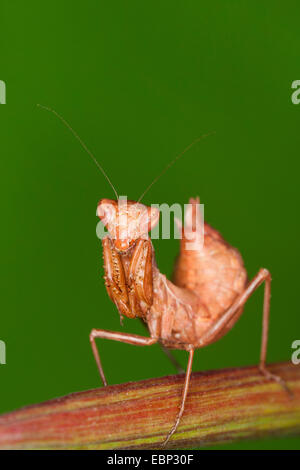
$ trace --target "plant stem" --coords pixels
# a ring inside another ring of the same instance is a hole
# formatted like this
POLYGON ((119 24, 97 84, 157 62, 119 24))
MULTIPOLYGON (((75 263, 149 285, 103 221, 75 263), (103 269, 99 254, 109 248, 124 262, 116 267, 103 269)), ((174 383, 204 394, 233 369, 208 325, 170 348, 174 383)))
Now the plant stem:
MULTIPOLYGON (((175 420, 181 397, 184 375, 178 375, 112 386, 73 394, 12 412, 0 417, 0 449, 158 449, 175 420)), ((293 392, 293 399, 288 395, 280 385, 263 377, 255 366, 242 368, 193 373, 184 414, 177 431, 168 444, 167 448, 190 448, 249 439, 300 434, 300 368, 290 363, 268 365, 270 371, 281 376, 293 392)))

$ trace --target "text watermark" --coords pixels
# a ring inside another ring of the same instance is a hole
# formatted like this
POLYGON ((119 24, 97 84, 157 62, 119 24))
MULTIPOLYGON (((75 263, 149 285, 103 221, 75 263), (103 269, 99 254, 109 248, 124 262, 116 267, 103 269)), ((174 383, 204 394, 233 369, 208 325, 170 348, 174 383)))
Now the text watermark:
POLYGON ((0 80, 0 104, 6 104, 6 83, 2 80, 0 80))
POLYGON ((182 205, 175 203, 170 206, 165 203, 148 206, 132 201, 127 201, 127 196, 121 196, 118 201, 102 200, 98 206, 97 210, 97 214, 100 218, 96 228, 97 238, 102 239, 108 236, 114 240, 135 240, 139 238, 147 239, 149 231, 151 239, 171 239, 171 237, 185 240, 187 250, 197 250, 202 248, 204 243, 204 204, 200 204, 196 200, 192 203, 182 205), (174 219, 173 227, 171 227, 172 214, 174 219))
POLYGON ((0 340, 0 364, 6 364, 6 345, 4 341, 0 340))
POLYGON ((294 365, 296 365, 300 364, 300 340, 294 340, 291 346, 292 349, 296 349, 295 350, 292 354, 291 360, 294 365))
POLYGON ((292 83, 291 88, 296 90, 292 93, 291 98, 292 103, 296 105, 300 103, 300 80, 294 80, 292 83))

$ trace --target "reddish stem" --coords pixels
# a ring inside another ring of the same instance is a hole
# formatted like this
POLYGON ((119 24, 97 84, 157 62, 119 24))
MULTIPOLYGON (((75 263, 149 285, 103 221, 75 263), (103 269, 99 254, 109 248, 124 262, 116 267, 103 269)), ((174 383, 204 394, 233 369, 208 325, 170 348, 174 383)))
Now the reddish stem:
MULTIPOLYGON (((178 375, 112 386, 73 394, 43 403, 27 407, 0 417, 0 448, 13 449, 134 449, 159 448, 175 420, 181 397, 184 375, 178 375)), ((290 363, 284 363, 268 366, 273 373, 281 375, 293 392, 292 400, 281 386, 264 378, 255 367, 193 373, 184 414, 178 429, 168 444, 168 448, 197 447, 245 439, 291 435, 300 433, 300 368, 290 363)))

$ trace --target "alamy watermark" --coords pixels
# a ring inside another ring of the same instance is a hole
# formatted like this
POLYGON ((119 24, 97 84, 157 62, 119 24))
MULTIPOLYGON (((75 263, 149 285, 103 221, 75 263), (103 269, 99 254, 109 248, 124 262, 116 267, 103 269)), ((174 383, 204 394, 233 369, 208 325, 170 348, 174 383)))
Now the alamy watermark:
POLYGON ((6 345, 4 341, 0 340, 0 364, 6 364, 6 345))
POLYGON ((134 240, 138 238, 148 238, 149 231, 151 239, 169 239, 173 236, 176 240, 184 238, 187 250, 198 250, 202 248, 204 243, 204 204, 200 204, 196 200, 192 203, 182 205, 175 203, 170 206, 166 203, 147 206, 137 202, 131 201, 127 201, 127 196, 120 196, 118 201, 102 200, 98 206, 97 210, 97 214, 100 218, 96 228, 97 238, 102 239, 109 235, 111 239, 125 240, 134 240), (171 231, 171 214, 173 214, 174 220, 173 228, 171 231))
POLYGON ((291 360, 294 365, 299 365, 300 363, 300 340, 296 340, 292 342, 291 348, 296 350, 292 353, 291 360))
POLYGON ((294 80, 292 83, 291 88, 296 90, 292 93, 291 98, 292 103, 296 105, 300 103, 300 80, 294 80))
POLYGON ((6 104, 6 83, 2 80, 0 80, 0 104, 6 104))

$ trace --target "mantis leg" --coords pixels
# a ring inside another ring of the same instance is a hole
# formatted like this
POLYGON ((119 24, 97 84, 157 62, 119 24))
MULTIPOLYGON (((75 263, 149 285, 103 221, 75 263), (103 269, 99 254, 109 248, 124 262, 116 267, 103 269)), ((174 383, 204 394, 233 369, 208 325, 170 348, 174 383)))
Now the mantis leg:
POLYGON ((218 336, 235 317, 239 315, 240 310, 249 298, 260 285, 265 282, 263 309, 262 336, 261 343, 261 347, 259 367, 260 372, 268 379, 273 380, 282 385, 287 392, 292 396, 292 393, 282 378, 269 372, 266 367, 266 360, 268 336, 269 324, 270 303, 271 291, 271 277, 270 272, 266 269, 261 269, 248 285, 245 290, 236 300, 233 304, 212 327, 205 333, 201 339, 200 345, 211 341, 214 337, 218 336))
MULTIPOLYGON (((179 374, 183 373, 185 372, 180 363, 174 356, 172 353, 172 351, 167 348, 162 344, 160 342, 159 346, 160 344, 161 349, 166 356, 170 361, 179 374)), ((146 329, 146 327, 145 322, 141 319, 141 322, 146 329)))
POLYGON ((184 373, 184 369, 182 368, 180 363, 177 360, 169 349, 162 345, 160 345, 162 350, 179 374, 180 373, 184 373))
POLYGON ((151 345, 157 342, 157 338, 145 337, 137 335, 111 331, 99 329, 93 329, 90 334, 90 340, 92 349, 102 381, 104 386, 107 386, 107 382, 105 376, 97 347, 96 348, 95 338, 100 338, 113 340, 118 341, 125 343, 134 345, 143 346, 151 345))
POLYGON ((181 418, 183 414, 187 395, 190 381, 190 377, 192 369, 192 366, 194 351, 192 348, 189 352, 189 358, 186 373, 184 385, 179 412, 176 419, 174 424, 168 434, 163 444, 163 447, 165 447, 171 437, 175 432, 179 424, 181 418))

